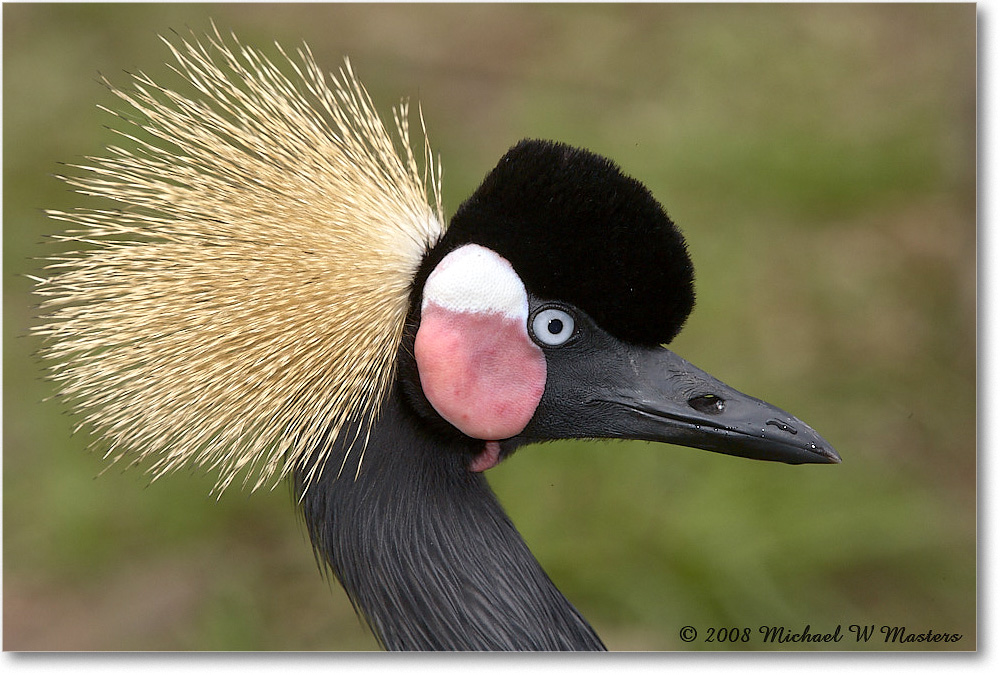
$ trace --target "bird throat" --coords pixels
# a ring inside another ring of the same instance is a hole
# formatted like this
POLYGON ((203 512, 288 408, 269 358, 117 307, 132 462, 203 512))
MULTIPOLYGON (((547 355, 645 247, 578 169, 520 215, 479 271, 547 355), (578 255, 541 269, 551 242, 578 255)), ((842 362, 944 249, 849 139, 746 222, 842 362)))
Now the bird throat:
POLYGON ((306 467, 296 477, 296 488, 317 558, 329 566, 346 591, 352 603, 384 648, 397 650, 604 650, 599 637, 546 575, 500 505, 481 471, 499 459, 499 443, 489 442, 470 468, 467 445, 453 447, 426 428, 406 403, 398 387, 383 406, 379 422, 373 429, 359 473, 355 470, 358 459, 343 455, 344 434, 335 441, 318 481, 305 482, 306 467))

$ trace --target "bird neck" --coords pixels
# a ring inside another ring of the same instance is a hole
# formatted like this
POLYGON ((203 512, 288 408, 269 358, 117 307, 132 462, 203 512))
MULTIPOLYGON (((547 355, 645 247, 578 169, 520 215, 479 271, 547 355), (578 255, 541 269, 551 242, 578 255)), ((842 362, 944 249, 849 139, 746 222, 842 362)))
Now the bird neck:
POLYGON ((427 433, 397 392, 384 405, 364 453, 360 471, 355 477, 360 450, 355 448, 344 463, 344 452, 331 454, 320 477, 304 488, 300 477, 296 480, 309 532, 318 557, 330 567, 383 646, 393 650, 603 650, 604 646, 593 630, 545 574, 493 494, 482 474, 468 471, 468 449, 451 446, 427 433))

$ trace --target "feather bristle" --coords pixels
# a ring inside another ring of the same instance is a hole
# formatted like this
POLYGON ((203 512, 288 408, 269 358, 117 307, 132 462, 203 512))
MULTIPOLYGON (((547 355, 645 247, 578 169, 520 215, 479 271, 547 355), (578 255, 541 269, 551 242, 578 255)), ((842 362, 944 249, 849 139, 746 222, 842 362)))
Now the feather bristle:
POLYGON ((394 362, 408 307, 410 282, 424 252, 443 232, 439 171, 424 135, 422 170, 410 146, 407 104, 393 110, 396 140, 389 134, 347 60, 337 76, 326 77, 306 47, 291 58, 278 46, 287 75, 265 55, 215 31, 203 40, 164 41, 174 56, 173 69, 197 95, 185 96, 137 72, 129 92, 107 85, 130 111, 109 111, 128 126, 114 131, 124 143, 110 146, 104 157, 89 157, 64 181, 83 194, 114 201, 118 208, 49 211, 50 217, 76 226, 57 239, 87 245, 78 251, 49 258, 48 278, 36 280, 45 316, 35 332, 48 340, 43 350, 61 394, 107 444, 107 459, 147 462, 154 478, 190 463, 217 472, 219 492, 240 475, 253 490, 298 468, 317 472, 325 458, 310 457, 350 422, 373 420, 394 376, 394 362))

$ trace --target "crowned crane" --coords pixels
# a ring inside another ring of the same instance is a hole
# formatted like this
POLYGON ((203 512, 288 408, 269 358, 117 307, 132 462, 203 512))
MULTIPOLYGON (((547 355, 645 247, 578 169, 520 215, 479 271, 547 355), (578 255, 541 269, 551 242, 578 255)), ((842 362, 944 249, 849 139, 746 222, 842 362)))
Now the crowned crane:
POLYGON ((526 444, 566 438, 643 439, 792 464, 840 462, 837 452, 803 421, 771 405, 738 392, 666 349, 694 306, 693 271, 682 235, 647 188, 601 156, 554 141, 524 140, 511 148, 444 228, 439 170, 425 140, 421 169, 410 145, 406 102, 394 111, 396 140, 386 130, 349 64, 328 79, 305 48, 276 62, 216 31, 201 39, 166 41, 176 61, 175 70, 196 94, 188 97, 137 73, 131 92, 110 87, 132 110, 119 115, 127 148, 113 146, 63 178, 79 191, 117 204, 49 214, 77 225, 63 239, 88 245, 52 260, 49 277, 37 280, 46 316, 37 328, 61 394, 107 446, 107 457, 145 463, 155 477, 192 462, 219 473, 218 491, 238 477, 253 488, 290 476, 317 556, 334 574, 383 647, 395 650, 600 650, 603 641, 542 570, 492 492, 483 474, 526 444))

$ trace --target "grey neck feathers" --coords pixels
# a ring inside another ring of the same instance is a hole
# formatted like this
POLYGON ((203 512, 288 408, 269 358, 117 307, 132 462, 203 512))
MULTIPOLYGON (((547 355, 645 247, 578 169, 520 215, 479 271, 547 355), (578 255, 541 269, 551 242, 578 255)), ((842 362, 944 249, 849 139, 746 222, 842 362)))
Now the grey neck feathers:
POLYGON ((386 403, 365 452, 360 475, 355 479, 358 450, 353 451, 339 477, 343 454, 332 453, 322 476, 303 493, 299 477, 296 485, 317 557, 329 566, 382 645, 391 650, 604 650, 604 645, 584 619, 550 581, 510 521, 481 474, 468 472, 463 453, 422 432, 418 421, 394 395, 386 403))

